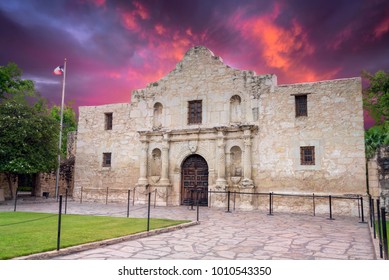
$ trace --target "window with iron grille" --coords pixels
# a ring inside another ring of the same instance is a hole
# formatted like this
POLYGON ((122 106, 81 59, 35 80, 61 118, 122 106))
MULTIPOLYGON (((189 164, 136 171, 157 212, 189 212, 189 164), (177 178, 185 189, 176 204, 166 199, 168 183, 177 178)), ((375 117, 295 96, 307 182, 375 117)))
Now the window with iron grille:
POLYGON ((305 116, 307 116, 307 95, 296 95, 295 97, 295 101, 296 117, 305 116))
POLYGON ((300 164, 303 165, 315 165, 315 147, 313 146, 302 146, 304 147, 300 147, 300 164))
POLYGON ((202 122, 202 100, 194 100, 188 102, 188 124, 201 124, 202 122))
POLYGON ((105 113, 105 130, 112 130, 113 117, 113 113, 105 113))
POLYGON ((105 167, 111 167, 111 153, 103 153, 103 162, 102 166, 105 167))

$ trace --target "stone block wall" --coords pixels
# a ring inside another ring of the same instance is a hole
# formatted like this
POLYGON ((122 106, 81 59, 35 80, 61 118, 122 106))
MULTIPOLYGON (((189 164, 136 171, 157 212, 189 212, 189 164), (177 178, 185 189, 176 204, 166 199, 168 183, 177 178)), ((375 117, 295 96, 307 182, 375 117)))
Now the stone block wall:
MULTIPOLYGON (((174 70, 158 81, 148 84, 146 88, 133 91, 130 104, 113 104, 100 106, 80 107, 78 133, 74 196, 80 199, 82 190, 83 198, 93 200, 104 200, 104 192, 112 193, 111 199, 126 201, 128 189, 134 192, 136 203, 145 203, 146 192, 155 191, 158 205, 179 205, 181 195, 182 165, 186 158, 195 154, 204 158, 208 166, 208 190, 237 190, 247 192, 274 192, 291 194, 344 195, 366 195, 364 140, 361 80, 356 78, 286 85, 277 85, 276 75, 258 75, 253 72, 234 69, 224 64, 222 59, 203 46, 190 49, 174 70), (201 100, 201 123, 188 123, 189 101, 201 100), (315 150, 315 165, 300 165, 300 150, 301 146, 313 146, 315 150), (307 94, 308 116, 295 117, 295 95, 307 94), (112 130, 106 127, 106 114, 112 114, 112 130), (111 155, 110 166, 104 166, 104 152, 111 155)), ((242 196, 239 200, 239 207, 247 209, 262 208, 260 200, 242 196)), ((279 208, 304 209, 303 203, 297 200, 288 207, 286 200, 279 199, 279 208)), ((355 214, 353 203, 346 205, 340 204, 341 212, 355 214)), ((211 205, 224 207, 225 199, 221 195, 219 200, 214 196, 211 205)))
POLYGON ((274 93, 262 95, 261 100, 258 144, 255 151, 255 160, 256 186, 265 191, 328 194, 366 194, 364 137, 361 87, 361 80, 357 78, 327 81, 278 86, 274 93), (301 146, 315 146, 315 165, 300 165, 300 150, 301 146), (307 94, 308 116, 295 117, 295 94, 307 94))
MULTIPOLYGON (((102 195, 95 195, 100 192, 104 193, 107 187, 113 190, 127 190, 135 187, 139 176, 139 150, 140 148, 139 137, 134 124, 138 120, 129 118, 130 112, 130 104, 114 104, 110 105, 91 107, 80 107, 77 140, 77 155, 75 161, 76 168, 75 175, 74 198, 80 198, 82 188, 84 197, 86 200, 89 195, 93 201, 102 195), (112 129, 108 130, 105 127, 105 113, 112 113, 112 129), (103 165, 103 153, 111 153, 111 166, 107 167, 103 165)), ((121 192, 116 191, 118 196, 125 199, 127 195, 125 191, 121 192)))

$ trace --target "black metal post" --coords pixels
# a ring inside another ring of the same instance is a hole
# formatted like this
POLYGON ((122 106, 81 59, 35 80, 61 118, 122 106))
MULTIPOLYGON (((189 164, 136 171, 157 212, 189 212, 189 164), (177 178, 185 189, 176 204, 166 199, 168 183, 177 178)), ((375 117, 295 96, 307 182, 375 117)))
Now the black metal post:
POLYGON ((376 238, 376 226, 375 211, 374 200, 372 197, 371 202, 372 218, 373 234, 375 240, 376 238))
POLYGON ((81 187, 81 191, 80 200, 80 204, 82 204, 83 191, 83 187, 81 187))
POLYGON ((60 249, 60 245, 61 229, 61 222, 62 206, 62 195, 60 195, 59 198, 59 208, 58 223, 58 227, 57 244, 57 251, 61 250, 60 249))
POLYGON ((65 209, 64 213, 67 214, 67 202, 68 194, 68 190, 66 187, 65 198, 65 209))
POLYGON ((227 213, 228 213, 232 212, 230 210, 230 191, 228 191, 227 194, 227 213))
POLYGON ((108 202, 108 195, 109 189, 107 186, 106 195, 106 206, 108 202))
POLYGON ((372 212, 373 214, 372 206, 373 208, 372 204, 373 204, 371 196, 369 194, 369 215, 370 223, 370 227, 373 227, 373 219, 372 212))
POLYGON ((197 223, 199 220, 199 191, 197 191, 197 223))
POLYGON ((381 211, 382 229, 383 243, 384 259, 387 260, 388 260, 388 246, 387 231, 386 218, 386 214, 385 207, 381 207, 381 211))
POLYGON ((17 204, 18 190, 17 188, 15 194, 14 208, 14 212, 16 212, 17 204))
POLYGON ((332 198, 330 194, 329 196, 329 206, 330 216, 329 220, 334 220, 332 216, 332 198))
POLYGON ((361 217, 362 219, 360 223, 366 223, 364 219, 364 209, 363 202, 363 198, 361 195, 360 200, 361 204, 360 202, 361 206, 361 217))
POLYGON ((377 204, 377 213, 378 229, 379 242, 380 258, 383 258, 383 252, 382 239, 381 224, 380 207, 380 202, 378 198, 376 202, 377 204))
POLYGON ((128 194, 127 209, 127 219, 129 217, 129 213, 130 201, 130 196, 131 190, 128 190, 128 194))
POLYGON ((151 198, 151 194, 149 191, 148 196, 148 210, 147 225, 147 231, 151 230, 150 229, 150 206, 151 198))
POLYGON ((154 199, 154 208, 156 208, 156 199, 157 193, 157 189, 155 189, 154 194, 155 192, 154 199))
POLYGON ((313 192, 313 214, 315 217, 315 195, 313 192))
POLYGON ((236 203, 236 191, 234 191, 234 204, 233 209, 235 212, 236 207, 235 209, 236 203))
POLYGON ((267 215, 273 215, 272 212, 272 194, 270 191, 269 196, 269 214, 267 215))
POLYGON ((194 210, 194 202, 193 193, 193 189, 191 189, 190 192, 190 198, 191 196, 190 202, 190 206, 191 206, 190 210, 194 210))

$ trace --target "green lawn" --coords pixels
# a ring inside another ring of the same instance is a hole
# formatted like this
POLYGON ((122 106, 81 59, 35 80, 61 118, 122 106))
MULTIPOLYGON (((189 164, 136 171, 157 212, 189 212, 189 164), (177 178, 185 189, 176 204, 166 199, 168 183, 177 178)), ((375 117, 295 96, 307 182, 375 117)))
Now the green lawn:
MULTIPOLYGON (((386 225, 387 238, 389 241, 389 220, 388 222, 387 220, 386 225)), ((389 249, 389 245, 388 243, 388 247, 389 249)))
MULTIPOLYGON (((58 214, 27 212, 0 212, 0 259, 7 259, 57 249, 57 242, 58 214)), ((140 232, 147 230, 147 218, 127 218, 100 216, 94 216, 72 215, 67 215, 62 215, 61 240, 61 248, 112 238, 123 236, 140 232)), ((180 221, 163 219, 150 219, 150 229, 162 228, 186 222, 181 220, 180 221)))
MULTIPOLYGON (((375 224, 376 232, 376 236, 378 240, 379 237, 378 222, 376 222, 375 224)), ((386 224, 387 237, 389 241, 389 221, 387 221, 386 224)), ((381 234, 383 234, 382 227, 381 229, 381 234)), ((388 245, 388 250, 389 248, 389 243, 388 245)))

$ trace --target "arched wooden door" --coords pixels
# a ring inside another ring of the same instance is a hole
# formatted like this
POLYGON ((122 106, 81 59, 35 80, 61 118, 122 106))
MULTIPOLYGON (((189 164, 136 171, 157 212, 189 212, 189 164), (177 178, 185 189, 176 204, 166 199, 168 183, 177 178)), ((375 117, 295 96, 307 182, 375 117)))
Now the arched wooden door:
POLYGON ((208 167, 207 163, 204 158, 198 155, 192 155, 185 159, 182 165, 181 188, 181 204, 188 205, 192 204, 197 205, 197 196, 199 205, 206 206, 208 205, 208 167))

